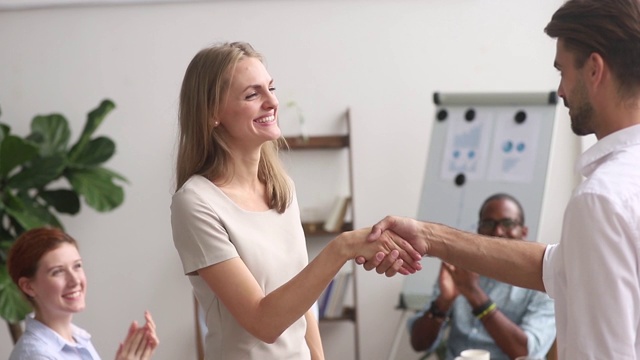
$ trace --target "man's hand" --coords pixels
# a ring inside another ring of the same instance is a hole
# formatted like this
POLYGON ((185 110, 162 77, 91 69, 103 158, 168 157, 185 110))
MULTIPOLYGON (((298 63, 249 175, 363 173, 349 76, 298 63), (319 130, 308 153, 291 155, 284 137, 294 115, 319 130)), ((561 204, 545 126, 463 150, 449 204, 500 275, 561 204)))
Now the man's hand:
POLYGON ((479 276, 478 274, 456 266, 443 262, 442 266, 450 276, 452 280, 457 291, 468 299, 472 296, 476 295, 482 291, 479 286, 478 282, 479 276))
POLYGON ((389 238, 409 254, 417 261, 413 264, 399 263, 397 256, 393 252, 386 256, 381 253, 377 254, 374 258, 368 260, 361 256, 356 258, 356 263, 362 265, 365 270, 369 271, 375 268, 377 273, 392 276, 398 273, 406 275, 422 269, 421 265, 418 261, 427 251, 426 241, 421 236, 420 232, 421 228, 419 222, 415 220, 407 218, 388 216, 373 227, 371 232, 368 237, 367 241, 376 241, 382 237, 389 238))
POLYGON ((460 293, 458 289, 451 273, 449 269, 450 265, 444 262, 442 262, 438 278, 439 285, 440 291, 440 296, 446 301, 450 303, 454 300, 460 293))
POLYGON ((422 232, 422 228, 419 221, 409 218, 392 216, 388 216, 372 227, 372 230, 367 240, 374 241, 383 235, 394 234, 392 237, 397 244, 409 253, 414 253, 417 257, 426 255, 428 251, 428 246, 425 238, 422 232))

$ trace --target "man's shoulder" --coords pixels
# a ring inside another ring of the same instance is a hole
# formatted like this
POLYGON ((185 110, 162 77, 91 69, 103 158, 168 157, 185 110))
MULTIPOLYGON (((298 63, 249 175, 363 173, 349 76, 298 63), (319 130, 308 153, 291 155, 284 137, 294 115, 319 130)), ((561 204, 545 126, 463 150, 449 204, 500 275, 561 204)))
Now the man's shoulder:
POLYGON ((640 166, 638 166, 638 160, 640 157, 640 146, 637 146, 632 149, 628 149, 610 154, 607 159, 599 164, 593 173, 590 174, 577 189, 576 196, 590 194, 597 195, 617 201, 635 194, 640 195, 640 166))

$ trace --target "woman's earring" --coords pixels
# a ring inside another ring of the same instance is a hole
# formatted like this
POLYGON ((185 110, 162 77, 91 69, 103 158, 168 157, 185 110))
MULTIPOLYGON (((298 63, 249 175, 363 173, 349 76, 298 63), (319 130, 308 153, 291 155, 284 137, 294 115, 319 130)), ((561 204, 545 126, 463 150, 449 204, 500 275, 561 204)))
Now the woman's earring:
POLYGON ((214 121, 213 125, 215 126, 213 127, 217 127, 219 124, 219 122, 218 121, 214 121))

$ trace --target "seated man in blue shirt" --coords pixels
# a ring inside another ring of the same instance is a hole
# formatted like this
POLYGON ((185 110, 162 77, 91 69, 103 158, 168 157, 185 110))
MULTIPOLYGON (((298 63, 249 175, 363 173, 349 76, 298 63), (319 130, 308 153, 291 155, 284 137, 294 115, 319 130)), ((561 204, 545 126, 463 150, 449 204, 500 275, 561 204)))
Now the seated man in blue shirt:
MULTIPOLYGON (((408 325, 411 335, 411 344, 415 351, 434 351, 442 340, 448 326, 450 331, 446 343, 446 359, 453 359, 465 349, 476 348, 490 351, 492 360, 513 359, 519 356, 528 355, 543 358, 552 345, 556 335, 553 301, 544 293, 509 285, 443 262, 431 302, 425 310, 409 320, 408 325)), ((479 234, 519 240, 524 240, 528 230, 524 223, 524 215, 521 204, 509 194, 495 194, 486 199, 480 209, 478 227, 479 234)))

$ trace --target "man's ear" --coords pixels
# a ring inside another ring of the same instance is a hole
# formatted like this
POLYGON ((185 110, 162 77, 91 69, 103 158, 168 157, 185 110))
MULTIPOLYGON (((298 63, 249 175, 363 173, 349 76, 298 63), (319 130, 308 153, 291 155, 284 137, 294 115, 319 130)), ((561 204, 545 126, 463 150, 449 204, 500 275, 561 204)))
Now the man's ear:
POLYGON ((21 277, 18 281, 18 285, 21 290, 26 294, 31 297, 35 297, 35 292, 31 284, 31 280, 25 277, 21 277))
POLYGON ((605 74, 606 68, 606 64, 603 57, 599 54, 593 51, 589 56, 585 64, 585 70, 588 71, 587 75, 590 82, 594 85, 599 85, 603 81, 605 74))
POLYGON ((525 239, 527 238, 528 232, 528 227, 523 225, 521 228, 522 238, 525 239))

